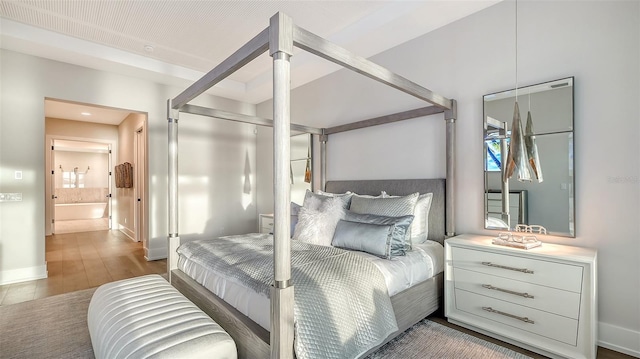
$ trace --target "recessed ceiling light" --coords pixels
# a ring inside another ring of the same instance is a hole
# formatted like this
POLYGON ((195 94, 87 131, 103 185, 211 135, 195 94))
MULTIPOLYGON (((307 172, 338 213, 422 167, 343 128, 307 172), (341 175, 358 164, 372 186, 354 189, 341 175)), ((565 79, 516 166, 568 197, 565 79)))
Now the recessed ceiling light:
POLYGON ((81 115, 85 116, 89 116, 92 114, 88 112, 81 112, 81 115))

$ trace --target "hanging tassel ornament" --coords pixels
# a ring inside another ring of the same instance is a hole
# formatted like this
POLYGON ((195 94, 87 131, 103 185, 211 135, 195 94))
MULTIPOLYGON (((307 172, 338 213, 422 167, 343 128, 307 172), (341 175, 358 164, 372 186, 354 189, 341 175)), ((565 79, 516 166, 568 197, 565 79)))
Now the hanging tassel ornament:
POLYGON ((508 180, 517 170, 517 179, 520 181, 531 181, 531 176, 527 164, 527 156, 524 139, 518 102, 515 102, 513 120, 511 131, 511 135, 507 159, 505 163, 504 180, 508 180))
POLYGON ((309 183, 311 183, 311 165, 310 148, 308 148, 308 155, 306 161, 305 174, 304 178, 304 182, 309 183))

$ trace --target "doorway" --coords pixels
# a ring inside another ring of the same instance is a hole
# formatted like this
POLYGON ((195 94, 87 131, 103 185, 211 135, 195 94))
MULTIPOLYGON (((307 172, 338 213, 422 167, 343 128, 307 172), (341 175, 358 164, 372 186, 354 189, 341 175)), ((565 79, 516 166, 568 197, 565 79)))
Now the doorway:
MULTIPOLYGON (((45 196, 46 204, 45 215, 46 235, 61 233, 60 218, 55 214, 56 207, 69 200, 78 207, 82 207, 89 199, 86 194, 63 195, 67 198, 61 198, 59 191, 72 192, 86 191, 90 180, 94 180, 98 170, 90 163, 78 163, 56 164, 58 158, 67 154, 88 152, 95 156, 97 152, 108 157, 106 186, 102 183, 98 194, 90 194, 91 201, 108 203, 101 218, 92 218, 108 223, 103 228, 121 232, 133 241, 145 243, 145 252, 148 246, 147 240, 148 210, 147 199, 148 195, 147 126, 148 117, 146 112, 135 111, 49 98, 45 98, 45 143, 47 151, 45 158, 46 172, 45 196), (134 188, 116 188, 115 167, 125 163, 131 163, 135 171, 134 188), (89 146, 90 150, 79 150, 80 143, 94 143, 89 146), (98 201, 98 196, 105 196, 98 201), (53 141, 67 141, 59 143, 53 141)), ((99 212, 97 205, 90 211, 99 212)), ((95 227, 86 230, 99 229, 95 227)))
POLYGON ((52 233, 56 234, 86 232, 111 229, 111 210, 112 206, 111 195, 111 144, 107 143, 74 140, 52 139, 51 144, 51 163, 53 167, 51 174, 52 212, 51 229, 52 233))

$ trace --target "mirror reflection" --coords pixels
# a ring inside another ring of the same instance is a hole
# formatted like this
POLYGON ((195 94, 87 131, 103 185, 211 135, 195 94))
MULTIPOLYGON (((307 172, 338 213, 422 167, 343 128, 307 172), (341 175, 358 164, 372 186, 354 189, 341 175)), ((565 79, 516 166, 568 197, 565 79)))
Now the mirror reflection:
POLYGON ((573 145, 573 77, 517 89, 517 97, 521 126, 512 132, 515 114, 516 90, 509 90, 484 96, 484 163, 485 185, 485 229, 513 230, 519 224, 544 226, 549 234, 575 237, 574 202, 573 145), (531 143, 537 150, 540 179, 536 176, 531 163, 531 143), (515 173, 508 178, 506 174, 509 162, 516 167, 515 173), (516 144, 513 149, 516 155, 523 154, 513 162, 513 153, 509 156, 509 150, 512 142, 516 144), (517 170, 528 171, 531 181, 521 180, 523 176, 517 170), (532 131, 527 125, 529 114, 532 131))
POLYGON ((304 133, 302 134, 296 134, 291 136, 290 147, 290 164, 291 196, 291 201, 298 204, 302 205, 306 191, 312 189, 312 139, 311 134, 304 133))

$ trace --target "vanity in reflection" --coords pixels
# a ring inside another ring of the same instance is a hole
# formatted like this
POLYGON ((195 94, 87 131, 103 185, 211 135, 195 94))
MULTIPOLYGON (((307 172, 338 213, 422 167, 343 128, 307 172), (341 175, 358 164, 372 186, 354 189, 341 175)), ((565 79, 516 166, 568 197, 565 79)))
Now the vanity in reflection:
POLYGON ((532 181, 521 182, 514 176, 504 181, 504 165, 507 155, 512 129, 516 91, 511 90, 484 95, 484 171, 485 197, 484 201, 485 225, 487 229, 513 230, 517 224, 538 225, 545 227, 548 233, 553 235, 575 237, 574 184, 573 158, 574 154, 573 77, 570 77, 525 87, 518 88, 518 102, 524 131, 527 114, 531 114, 535 138, 543 181, 539 182, 534 175, 532 181))

